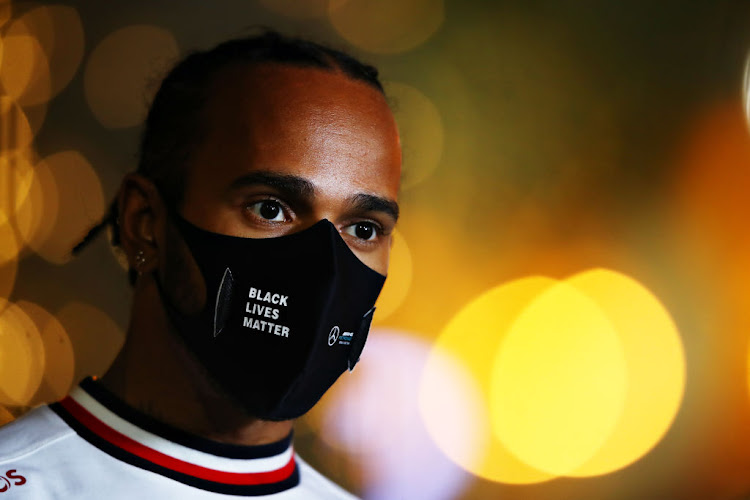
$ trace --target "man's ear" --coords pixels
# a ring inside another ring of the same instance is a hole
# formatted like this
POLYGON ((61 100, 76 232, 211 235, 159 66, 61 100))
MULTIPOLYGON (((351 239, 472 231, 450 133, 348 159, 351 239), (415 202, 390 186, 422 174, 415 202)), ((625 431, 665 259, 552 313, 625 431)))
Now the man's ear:
POLYGON ((118 195, 118 211, 120 243, 126 254, 131 268, 136 270, 139 274, 152 271, 158 267, 157 231, 164 230, 160 226, 164 219, 164 206, 160 196, 153 182, 140 174, 132 173, 125 176, 122 182, 118 195))

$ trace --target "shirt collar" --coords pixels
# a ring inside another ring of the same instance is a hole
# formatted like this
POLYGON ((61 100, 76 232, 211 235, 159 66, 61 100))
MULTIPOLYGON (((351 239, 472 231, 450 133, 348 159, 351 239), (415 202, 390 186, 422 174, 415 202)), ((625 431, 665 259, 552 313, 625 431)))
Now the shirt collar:
POLYGON ((237 445, 217 442, 190 434, 158 421, 130 407, 90 378, 85 380, 60 402, 52 405, 52 409, 82 437, 103 451, 127 463, 202 489, 238 495, 251 495, 268 494, 292 488, 299 483, 299 474, 292 445, 292 434, 278 442, 255 446, 237 445))

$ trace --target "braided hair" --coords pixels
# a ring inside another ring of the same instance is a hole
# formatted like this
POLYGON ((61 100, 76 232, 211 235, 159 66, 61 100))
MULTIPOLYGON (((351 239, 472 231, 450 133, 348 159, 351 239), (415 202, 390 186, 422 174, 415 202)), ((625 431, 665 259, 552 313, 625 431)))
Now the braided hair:
MULTIPOLYGON (((201 112, 210 97, 209 88, 214 78, 222 69, 237 64, 253 65, 267 63, 340 71, 352 79, 363 81, 384 94, 376 68, 361 62, 345 53, 302 38, 286 36, 271 30, 264 30, 261 34, 226 41, 209 50, 193 52, 176 64, 163 80, 153 100, 146 118, 140 144, 137 172, 153 181, 169 206, 177 208, 182 200, 184 188, 184 166, 191 152, 191 146, 197 143, 202 133, 201 112)), ((112 227, 112 245, 119 246, 118 206, 115 199, 105 215, 71 251, 75 255, 79 253, 106 228, 112 227)), ((136 273, 130 270, 130 282, 134 282, 136 273)))

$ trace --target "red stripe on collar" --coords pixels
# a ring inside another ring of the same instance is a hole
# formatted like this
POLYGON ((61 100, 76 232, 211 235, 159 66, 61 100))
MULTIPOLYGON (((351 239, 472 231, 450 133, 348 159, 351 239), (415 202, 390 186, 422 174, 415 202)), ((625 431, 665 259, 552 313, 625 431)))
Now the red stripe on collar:
POLYGON ((235 485, 259 485, 275 483, 288 479, 293 473, 295 469, 294 453, 291 456, 289 462, 279 469, 272 471, 245 473, 226 472, 203 467, 180 460, 152 449, 113 429, 92 414, 69 396, 59 402, 61 406, 74 418, 96 435, 123 450, 136 456, 165 468, 201 479, 221 483, 235 485))

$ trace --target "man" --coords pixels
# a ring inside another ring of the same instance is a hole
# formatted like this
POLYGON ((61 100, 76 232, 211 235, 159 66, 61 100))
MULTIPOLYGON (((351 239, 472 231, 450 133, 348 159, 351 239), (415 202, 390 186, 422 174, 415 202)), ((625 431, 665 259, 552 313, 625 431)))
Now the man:
POLYGON ((134 285, 132 316, 125 345, 109 371, 99 380, 87 379, 60 403, 38 409, 0 430, 0 490, 12 498, 160 498, 205 499, 232 496, 268 496, 275 499, 351 498, 349 494, 325 479, 292 452, 292 420, 309 410, 340 374, 356 364, 369 328, 373 306, 387 270, 391 234, 397 219, 401 156, 397 129, 374 70, 335 50, 270 32, 255 37, 229 41, 209 51, 189 55, 166 76, 147 116, 138 171, 125 177, 112 211, 102 225, 110 224, 131 265, 134 285))

